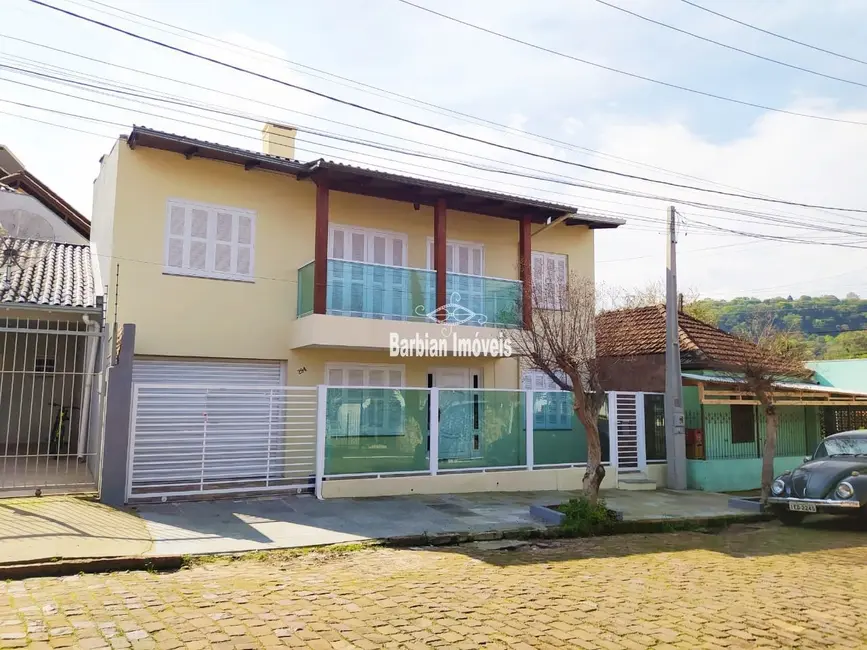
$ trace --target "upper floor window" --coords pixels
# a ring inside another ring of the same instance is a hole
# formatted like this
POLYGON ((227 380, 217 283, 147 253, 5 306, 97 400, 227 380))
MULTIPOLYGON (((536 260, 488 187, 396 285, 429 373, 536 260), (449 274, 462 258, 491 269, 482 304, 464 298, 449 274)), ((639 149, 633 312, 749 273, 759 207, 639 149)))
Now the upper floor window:
POLYGON ((249 281, 253 281, 255 212, 237 208, 192 203, 171 198, 167 203, 167 212, 165 258, 165 271, 169 273, 194 276, 249 281))
POLYGON ((568 281, 568 268, 566 255, 542 252, 532 252, 532 277, 534 306, 544 309, 559 309, 563 301, 568 281))

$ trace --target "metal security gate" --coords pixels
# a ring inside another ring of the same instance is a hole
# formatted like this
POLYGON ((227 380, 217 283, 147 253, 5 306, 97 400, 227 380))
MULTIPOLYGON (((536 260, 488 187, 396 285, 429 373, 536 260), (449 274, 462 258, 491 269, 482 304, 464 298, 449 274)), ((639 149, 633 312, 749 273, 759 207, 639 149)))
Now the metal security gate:
POLYGON ((246 385, 239 386, 172 383, 150 384, 137 382, 133 387, 132 421, 127 493, 128 500, 165 497, 295 490, 310 490, 314 487, 316 435, 317 393, 315 388, 277 387, 246 385))
POLYGON ((618 471, 636 471, 642 469, 645 462, 643 448, 643 430, 640 437, 638 432, 644 428, 640 425, 643 415, 639 408, 639 394, 630 392, 612 392, 608 395, 612 403, 610 407, 613 432, 616 438, 616 450, 618 471))
POLYGON ((96 315, 86 320, 50 320, 0 319, 0 496, 96 491, 102 450, 102 337, 96 315))

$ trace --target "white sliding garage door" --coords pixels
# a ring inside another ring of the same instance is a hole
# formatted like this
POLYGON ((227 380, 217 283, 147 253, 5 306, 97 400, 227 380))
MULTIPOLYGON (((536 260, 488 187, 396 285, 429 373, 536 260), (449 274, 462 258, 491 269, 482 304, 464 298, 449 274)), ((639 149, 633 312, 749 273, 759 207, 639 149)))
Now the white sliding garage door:
POLYGON ((315 468, 316 388, 284 387, 281 362, 240 362, 224 360, 181 360, 161 358, 136 359, 133 370, 134 392, 129 499, 221 493, 235 493, 287 489, 308 489, 312 487, 315 468))
POLYGON ((282 385, 282 363, 277 361, 190 360, 159 358, 136 358, 133 368, 133 382, 140 383, 204 384, 211 385, 215 384, 245 386, 259 386, 278 387, 282 385))

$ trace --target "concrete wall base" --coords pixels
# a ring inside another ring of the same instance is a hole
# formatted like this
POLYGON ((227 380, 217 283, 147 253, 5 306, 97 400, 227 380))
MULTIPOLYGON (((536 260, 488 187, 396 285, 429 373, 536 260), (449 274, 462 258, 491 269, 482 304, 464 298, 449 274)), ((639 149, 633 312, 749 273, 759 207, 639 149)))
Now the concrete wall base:
MULTIPOLYGON (((757 458, 743 459, 687 460, 687 469, 688 488, 714 492, 735 492, 759 489, 761 485, 761 474, 762 458, 757 458)), ((791 470, 803 463, 803 455, 794 457, 779 457, 774 459, 774 472, 775 476, 787 470, 791 470)))
MULTIPOLYGON (((585 470, 582 466, 574 468, 461 473, 399 477, 367 478, 326 480, 322 486, 322 498, 338 498, 394 496, 413 494, 445 494, 483 492, 558 491, 581 490, 585 470)), ((616 485, 615 469, 607 467, 601 489, 613 489, 616 485)))

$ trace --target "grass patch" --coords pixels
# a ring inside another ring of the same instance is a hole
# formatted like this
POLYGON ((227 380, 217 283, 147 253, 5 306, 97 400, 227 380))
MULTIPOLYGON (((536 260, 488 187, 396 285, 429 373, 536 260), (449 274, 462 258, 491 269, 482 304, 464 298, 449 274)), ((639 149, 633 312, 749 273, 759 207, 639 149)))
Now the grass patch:
POLYGON ((573 536, 587 536, 604 534, 612 531, 617 521, 615 513, 607 508, 604 499, 598 499, 595 504, 590 502, 586 497, 582 496, 571 500, 559 506, 558 510, 565 515, 561 528, 566 535, 573 536))
POLYGON ((240 553, 193 556, 189 555, 184 556, 181 563, 184 568, 217 564, 222 565, 238 562, 278 563, 289 560, 307 557, 324 560, 333 559, 357 552, 381 547, 382 543, 373 540, 367 541, 308 547, 255 551, 240 553))

